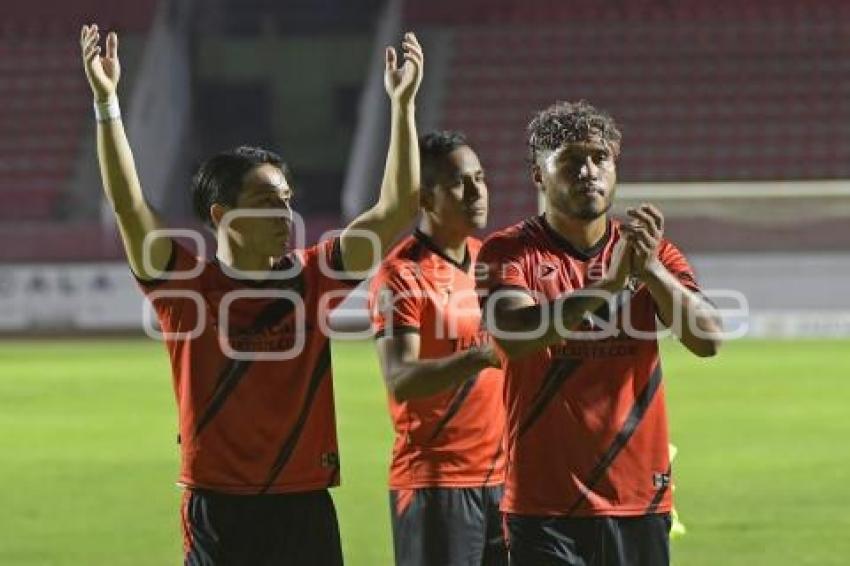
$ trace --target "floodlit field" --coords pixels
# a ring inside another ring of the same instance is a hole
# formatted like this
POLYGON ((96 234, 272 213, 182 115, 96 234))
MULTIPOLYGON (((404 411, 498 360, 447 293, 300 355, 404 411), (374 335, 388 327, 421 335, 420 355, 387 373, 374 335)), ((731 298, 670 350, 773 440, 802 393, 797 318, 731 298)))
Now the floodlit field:
MULTIPOLYGON (((164 565, 180 563, 179 492, 173 483, 177 467, 176 422, 166 356, 162 344, 140 341, 52 341, 0 342, 0 565, 164 565)), ((850 449, 850 342, 830 342, 738 342, 727 345, 719 358, 705 362, 686 356, 678 344, 665 345, 665 371, 673 439, 680 449, 675 468, 677 506, 689 533, 673 545, 675 566, 712 566, 796 564, 829 565, 847 564, 850 556, 850 449)), ((371 343, 338 343, 333 350, 344 486, 335 491, 348 566, 380 566, 392 563, 385 482, 391 431, 371 343)))

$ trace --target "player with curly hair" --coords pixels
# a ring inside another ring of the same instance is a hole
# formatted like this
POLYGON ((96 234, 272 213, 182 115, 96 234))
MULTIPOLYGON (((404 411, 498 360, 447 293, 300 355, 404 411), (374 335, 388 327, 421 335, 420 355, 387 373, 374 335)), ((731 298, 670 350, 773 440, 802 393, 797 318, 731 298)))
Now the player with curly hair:
POLYGON ((615 195, 622 136, 612 117, 585 102, 559 102, 539 112, 527 128, 531 179, 544 196, 545 212, 490 235, 480 253, 484 319, 503 357, 507 419, 507 469, 503 501, 511 563, 517 566, 564 565, 618 565, 655 566, 668 564, 671 499, 671 473, 663 383, 657 340, 656 318, 671 328, 687 349, 699 356, 713 356, 719 347, 721 328, 717 310, 702 297, 695 275, 683 254, 663 236, 663 215, 649 203, 628 211, 629 220, 621 223, 608 215, 615 195))

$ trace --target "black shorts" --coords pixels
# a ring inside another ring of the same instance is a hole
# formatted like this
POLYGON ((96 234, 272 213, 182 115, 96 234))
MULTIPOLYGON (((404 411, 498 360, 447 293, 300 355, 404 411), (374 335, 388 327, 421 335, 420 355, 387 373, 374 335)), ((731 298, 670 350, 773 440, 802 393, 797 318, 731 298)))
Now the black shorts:
POLYGON ((669 531, 671 523, 669 514, 657 514, 632 517, 593 517, 585 518, 537 517, 508 514, 506 518, 511 566, 669 566, 669 531))
POLYGON ((390 490, 390 500, 395 559, 396 566, 507 566, 507 554, 499 508, 503 487, 460 488, 426 488, 407 490, 390 490))
POLYGON ((341 566, 343 562, 337 518, 333 502, 327 490, 287 494, 257 495, 231 495, 199 490, 187 490, 183 502, 182 517, 186 566, 269 566, 292 565, 341 566))

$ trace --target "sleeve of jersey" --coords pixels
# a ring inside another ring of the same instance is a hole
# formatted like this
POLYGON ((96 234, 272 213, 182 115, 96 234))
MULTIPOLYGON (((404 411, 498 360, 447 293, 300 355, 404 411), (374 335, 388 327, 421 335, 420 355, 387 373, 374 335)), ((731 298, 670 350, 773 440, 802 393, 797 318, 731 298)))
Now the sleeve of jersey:
POLYGON ((373 329, 376 338, 401 334, 411 332, 418 332, 421 324, 421 315, 424 304, 423 291, 417 280, 415 272, 408 266, 389 265, 385 264, 373 279, 370 288, 370 298, 369 303, 373 329))
POLYGON ((324 241, 304 250, 303 265, 307 271, 308 285, 317 285, 321 296, 324 296, 329 310, 339 305, 347 296, 363 280, 348 277, 343 263, 339 236, 324 241))
POLYGON ((532 287, 523 267, 524 263, 522 251, 514 241, 497 238, 491 238, 484 243, 477 258, 476 275, 476 285, 482 301, 497 291, 504 289, 516 289, 530 292, 532 287))
POLYGON ((172 254, 161 276, 152 280, 144 280, 133 274, 141 291, 147 298, 156 314, 162 331, 166 336, 189 332, 198 327, 206 311, 201 291, 201 278, 205 262, 176 241, 172 240, 172 254))
POLYGON ((659 251, 659 259, 669 272, 673 274, 686 288, 696 292, 701 292, 695 273, 693 269, 683 254, 675 245, 664 239, 659 251))

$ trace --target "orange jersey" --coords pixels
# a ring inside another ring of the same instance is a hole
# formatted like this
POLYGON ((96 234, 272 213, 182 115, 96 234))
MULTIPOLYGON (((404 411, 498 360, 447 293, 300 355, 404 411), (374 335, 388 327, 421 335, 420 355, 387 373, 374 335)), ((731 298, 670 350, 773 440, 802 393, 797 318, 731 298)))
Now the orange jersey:
MULTIPOLYGON (((489 367, 457 387, 432 396, 398 402, 389 394, 389 408, 396 434, 390 472, 390 489, 410 489, 430 486, 463 487, 499 484, 503 482, 503 453, 504 411, 502 397, 502 371, 489 367)), ((374 328, 378 337, 391 333, 418 332, 420 337, 420 359, 439 359, 480 344, 489 338, 480 330, 480 312, 472 267, 481 243, 473 238, 467 239, 467 258, 461 265, 446 257, 427 236, 417 231, 392 250, 373 279, 370 291, 370 303, 374 328)))
MULTIPOLYGON (((646 287, 630 287, 618 294, 614 313, 605 305, 581 329, 590 332, 611 321, 614 329, 611 337, 573 338, 505 364, 505 398, 508 426, 506 487, 502 505, 505 512, 529 515, 586 516, 628 516, 670 511, 671 503, 667 421, 656 331, 656 307, 646 287), (644 337, 623 331, 624 327, 644 332, 644 337)), ((481 268, 480 289, 490 294, 509 287, 529 293, 538 302, 547 301, 586 286, 603 275, 610 262, 612 251, 620 236, 619 223, 610 220, 604 238, 593 250, 577 251, 539 216, 492 234, 484 244, 479 257, 481 268)), ((692 269, 677 248, 666 239, 660 244, 659 259, 687 288, 698 290, 692 269)))
POLYGON ((292 251, 280 261, 272 273, 292 272, 279 281, 254 282, 230 277, 218 262, 198 259, 175 241, 166 279, 139 284, 152 304, 166 338, 178 410, 181 451, 180 483, 188 486, 235 494, 283 493, 314 490, 339 484, 339 466, 332 385, 330 343, 318 324, 341 299, 350 286, 330 272, 331 268, 341 271, 340 243, 337 238, 304 250, 292 251), (290 359, 270 359, 293 353, 290 359), (236 293, 259 295, 239 298, 236 293))

